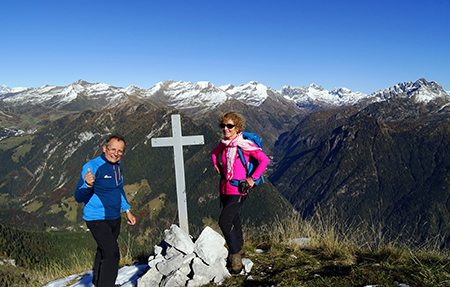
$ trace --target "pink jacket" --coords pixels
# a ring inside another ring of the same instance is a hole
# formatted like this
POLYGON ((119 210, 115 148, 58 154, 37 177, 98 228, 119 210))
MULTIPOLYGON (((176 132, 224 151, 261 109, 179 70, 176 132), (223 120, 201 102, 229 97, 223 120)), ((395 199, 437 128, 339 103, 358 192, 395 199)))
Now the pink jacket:
MULTIPOLYGON (((222 194, 233 195, 241 195, 239 192, 237 187, 232 185, 226 180, 224 176, 226 168, 226 153, 228 148, 221 142, 212 150, 211 155, 214 166, 218 166, 218 161, 217 157, 222 153, 221 161, 222 163, 222 168, 221 172, 222 178, 220 182, 220 190, 222 194)), ((268 157, 262 152, 263 151, 259 149, 252 151, 243 151, 244 157, 248 164, 250 155, 251 155, 260 161, 260 163, 257 168, 254 172, 252 176, 254 178, 259 178, 262 174, 270 161, 268 157)), ((233 166, 233 178, 238 180, 246 178, 246 170, 242 163, 239 157, 235 162, 233 166)))

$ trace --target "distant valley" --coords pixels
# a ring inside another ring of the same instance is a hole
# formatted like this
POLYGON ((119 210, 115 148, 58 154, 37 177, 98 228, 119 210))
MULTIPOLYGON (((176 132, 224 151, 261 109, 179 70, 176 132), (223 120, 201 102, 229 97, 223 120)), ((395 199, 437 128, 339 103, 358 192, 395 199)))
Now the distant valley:
POLYGON ((1 223, 33 229, 82 229, 82 206, 74 201, 73 194, 83 164, 100 153, 103 138, 111 132, 121 132, 127 139, 127 151, 123 159, 127 193, 140 223, 132 232, 143 240, 150 234, 158 234, 177 220, 173 154, 170 148, 151 148, 151 137, 171 136, 170 114, 181 113, 183 135, 205 135, 205 145, 184 147, 188 198, 189 221, 195 233, 209 218, 217 219, 220 210, 217 191, 218 179, 212 168, 209 153, 222 136, 217 123, 218 115, 232 109, 245 115, 248 130, 260 134, 264 143, 264 150, 272 160, 267 173, 268 182, 252 191, 242 214, 248 224, 269 224, 275 216, 282 218, 297 211, 306 218, 321 208, 335 208, 343 221, 360 220, 370 224, 379 232, 396 236, 401 235, 417 242, 450 232, 450 94, 437 83, 420 79, 415 82, 403 83, 366 95, 343 88, 337 88, 330 92, 314 84, 307 87, 284 87, 277 91, 255 82, 239 86, 217 87, 207 82, 192 83, 168 81, 162 82, 147 90, 134 86, 122 88, 80 80, 66 87, 46 86, 30 89, 14 90, 4 86, 0 90, 0 155, 3 161, 0 174, 1 223))

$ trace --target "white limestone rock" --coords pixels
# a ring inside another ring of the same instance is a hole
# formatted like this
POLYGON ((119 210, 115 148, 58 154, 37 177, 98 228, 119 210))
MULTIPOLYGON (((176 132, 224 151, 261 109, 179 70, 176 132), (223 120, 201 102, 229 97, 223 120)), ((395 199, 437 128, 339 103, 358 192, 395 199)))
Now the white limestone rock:
POLYGON ((144 275, 137 280, 137 287, 150 287, 159 286, 160 283, 163 277, 163 275, 154 268, 150 268, 144 275))
POLYGON ((214 263, 218 257, 219 253, 218 250, 222 250, 224 248, 225 240, 222 236, 211 228, 207 226, 202 232, 198 238, 195 243, 194 252, 203 260, 209 265, 214 263))
POLYGON ((188 234, 187 234, 181 229, 176 225, 173 224, 170 228, 169 230, 165 230, 165 242, 174 247, 185 254, 189 254, 194 252, 194 244, 192 240, 188 234))

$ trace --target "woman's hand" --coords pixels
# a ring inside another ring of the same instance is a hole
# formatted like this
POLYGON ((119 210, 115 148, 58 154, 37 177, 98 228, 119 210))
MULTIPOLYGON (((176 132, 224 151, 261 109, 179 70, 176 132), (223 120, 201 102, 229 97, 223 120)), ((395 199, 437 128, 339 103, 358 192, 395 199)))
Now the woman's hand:
POLYGON ((218 165, 214 166, 216 171, 220 176, 221 174, 221 170, 222 170, 221 166, 216 166, 218 165))
POLYGON ((250 188, 251 188, 255 185, 255 181, 250 177, 248 178, 246 178, 246 179, 249 184, 250 188))

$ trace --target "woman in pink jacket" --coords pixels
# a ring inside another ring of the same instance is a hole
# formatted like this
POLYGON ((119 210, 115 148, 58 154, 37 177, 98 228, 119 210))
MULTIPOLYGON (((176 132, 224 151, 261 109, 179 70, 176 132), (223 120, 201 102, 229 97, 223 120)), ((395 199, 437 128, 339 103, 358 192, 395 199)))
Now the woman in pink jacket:
POLYGON ((219 124, 222 129, 224 136, 219 144, 212 150, 211 154, 213 163, 216 170, 221 176, 220 187, 221 196, 220 197, 223 208, 219 220, 219 224, 227 243, 230 255, 229 260, 231 264, 231 273, 237 274, 242 271, 242 258, 244 254, 243 245, 243 238, 241 224, 239 217, 239 209, 244 201, 247 194, 247 190, 240 194, 238 187, 230 183, 230 180, 240 180, 244 179, 248 182, 249 188, 253 187, 256 179, 260 177, 269 163, 269 159, 258 146, 249 140, 243 138, 242 133, 245 126, 245 120, 241 115, 235 112, 229 112, 222 115, 219 120, 219 124), (247 164, 251 155, 260 161, 260 163, 250 178, 246 176, 246 169, 239 157, 237 149, 238 145, 242 151, 247 164), (220 162, 218 159, 220 153, 222 155, 220 162))

